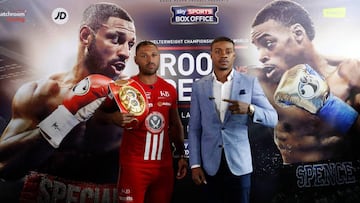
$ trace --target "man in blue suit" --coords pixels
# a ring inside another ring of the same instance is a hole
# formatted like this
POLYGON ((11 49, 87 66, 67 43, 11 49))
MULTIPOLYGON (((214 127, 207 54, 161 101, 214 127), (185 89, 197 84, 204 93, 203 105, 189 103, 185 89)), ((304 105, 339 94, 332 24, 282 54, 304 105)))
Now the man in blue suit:
POLYGON ((233 41, 226 37, 218 37, 211 44, 211 56, 214 70, 213 73, 193 83, 192 89, 189 126, 189 133, 188 133, 190 156, 190 163, 192 170, 192 178, 196 185, 205 184, 206 197, 207 202, 216 203, 242 203, 249 202, 251 178, 251 174, 253 170, 250 146, 248 135, 248 125, 251 122, 258 123, 272 128, 277 124, 278 118, 277 112, 270 103, 264 93, 256 77, 234 71, 233 64, 236 56, 233 41))

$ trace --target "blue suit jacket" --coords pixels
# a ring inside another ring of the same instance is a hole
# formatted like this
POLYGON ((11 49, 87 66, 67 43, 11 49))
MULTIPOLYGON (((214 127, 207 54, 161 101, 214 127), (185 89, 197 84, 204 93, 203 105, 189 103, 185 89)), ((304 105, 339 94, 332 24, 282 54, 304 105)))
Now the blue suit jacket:
MULTIPOLYGON (((201 165, 208 175, 215 175, 218 170, 220 165, 222 147, 224 150, 227 162, 232 173, 236 175, 243 175, 252 172, 252 162, 248 132, 248 125, 250 121, 248 114, 238 114, 234 115, 228 110, 225 115, 224 122, 221 122, 220 118, 216 110, 216 105, 213 98, 219 95, 213 95, 213 76, 211 74, 193 83, 192 89, 188 137, 190 157, 189 155, 190 166, 201 165)), ((235 71, 234 74, 230 99, 244 102, 255 105, 255 113, 252 118, 252 121, 269 127, 273 127, 277 124, 278 118, 277 112, 270 103, 264 93, 256 77, 240 73, 235 71)))

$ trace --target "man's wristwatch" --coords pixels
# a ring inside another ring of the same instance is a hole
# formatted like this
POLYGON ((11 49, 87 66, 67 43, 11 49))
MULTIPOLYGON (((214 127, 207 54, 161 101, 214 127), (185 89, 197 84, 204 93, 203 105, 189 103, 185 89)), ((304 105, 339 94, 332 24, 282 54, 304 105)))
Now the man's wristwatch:
POLYGON ((253 115, 255 111, 255 109, 254 105, 250 104, 249 103, 248 110, 248 114, 249 116, 253 116, 253 115))

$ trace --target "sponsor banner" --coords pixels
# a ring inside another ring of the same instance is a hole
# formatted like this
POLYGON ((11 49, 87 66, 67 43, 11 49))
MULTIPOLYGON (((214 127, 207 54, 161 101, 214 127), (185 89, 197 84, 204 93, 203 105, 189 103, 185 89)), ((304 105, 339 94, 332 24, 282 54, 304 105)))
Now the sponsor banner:
POLYGON ((30 174, 26 176, 25 182, 21 194, 20 198, 20 202, 25 203, 44 202, 42 203, 51 202, 59 202, 57 203, 66 202, 80 202, 84 203, 105 202, 116 202, 118 201, 116 184, 111 184, 103 185, 85 182, 73 181, 45 174, 35 172, 31 172, 30 174))
POLYGON ((172 6, 171 9, 173 17, 171 19, 171 23, 174 24, 186 25, 199 24, 217 24, 218 22, 218 18, 216 15, 218 8, 217 6, 172 6))

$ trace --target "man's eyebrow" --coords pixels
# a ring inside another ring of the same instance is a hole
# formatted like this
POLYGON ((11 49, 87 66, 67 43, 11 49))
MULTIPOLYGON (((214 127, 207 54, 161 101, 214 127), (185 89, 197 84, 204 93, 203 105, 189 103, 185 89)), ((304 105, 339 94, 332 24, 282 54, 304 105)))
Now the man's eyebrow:
POLYGON ((120 36, 126 36, 126 33, 121 31, 115 30, 116 33, 120 36))
MULTIPOLYGON (((127 33, 121 31, 115 30, 111 32, 108 34, 112 33, 112 34, 116 33, 117 36, 123 38, 127 38, 127 33)), ((135 37, 134 37, 130 39, 132 40, 130 41, 135 41, 135 37)))
POLYGON ((251 36, 251 43, 254 43, 261 40, 266 37, 270 36, 269 34, 261 32, 256 32, 258 33, 252 33, 251 36))
MULTIPOLYGON (((111 29, 109 28, 115 28, 124 30, 135 33, 135 29, 134 27, 124 26, 116 25, 112 27, 111 27, 105 24, 101 24, 101 26, 111 29)), ((125 33, 124 31, 123 33, 125 33)))
POLYGON ((116 28, 125 30, 129 32, 135 33, 135 29, 133 29, 126 27, 121 27, 117 26, 119 27, 113 27, 116 28))

